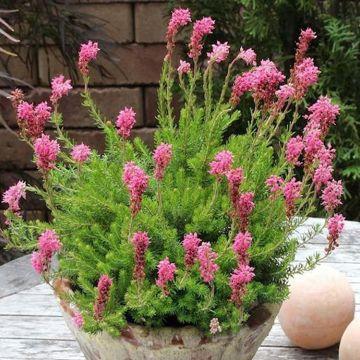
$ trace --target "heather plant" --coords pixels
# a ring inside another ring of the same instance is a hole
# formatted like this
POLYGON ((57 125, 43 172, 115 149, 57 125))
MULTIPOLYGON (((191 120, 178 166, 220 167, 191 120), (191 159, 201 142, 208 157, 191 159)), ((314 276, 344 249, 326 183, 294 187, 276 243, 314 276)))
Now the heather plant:
POLYGON ((56 279, 66 279, 71 291, 58 294, 71 305, 75 325, 91 333, 104 330, 116 336, 131 322, 151 327, 193 325, 210 335, 223 331, 236 332, 261 303, 282 303, 288 294, 288 280, 294 274, 311 269, 336 248, 345 218, 334 210, 341 204, 342 182, 333 178, 334 149, 325 141, 329 130, 335 123, 340 108, 327 97, 321 97, 306 110, 304 129, 296 133, 305 94, 318 80, 319 70, 307 53, 308 45, 317 35, 310 29, 302 30, 297 46, 294 66, 288 80, 271 60, 257 60, 253 49, 241 49, 235 58, 229 60, 229 44, 218 42, 213 44, 205 67, 200 66, 199 58, 204 51, 204 38, 214 30, 215 22, 210 16, 195 21, 189 45, 189 59, 174 63, 173 53, 176 34, 191 22, 190 10, 177 8, 172 14, 167 33, 167 49, 160 81, 158 118, 160 126, 155 135, 155 149, 153 153, 138 137, 131 143, 130 138, 136 115, 132 108, 122 109, 116 119, 105 119, 94 102, 88 89, 90 61, 94 61, 99 50, 97 43, 83 44, 79 54, 79 68, 84 80, 83 104, 106 137, 106 150, 102 155, 83 144, 75 144, 62 129, 62 117, 58 110, 58 102, 71 90, 71 83, 61 75, 53 80, 50 101, 36 105, 27 103, 19 90, 13 93, 13 102, 17 112, 21 138, 34 148, 34 160, 43 178, 43 188, 30 187, 21 181, 6 191, 2 199, 10 206, 6 212, 8 227, 4 234, 13 246, 33 250, 32 267, 53 287, 56 279), (42 196, 52 214, 52 222, 23 221, 19 202, 30 191, 42 196), (236 106, 245 93, 251 96, 254 104, 246 133, 225 138, 225 132, 233 123, 244 121, 236 106), (296 252, 326 227, 328 231, 328 245, 324 252, 310 255, 303 264, 294 262, 296 252), (314 210, 319 201, 327 213, 323 226, 315 226, 300 238, 294 232, 314 210), (174 83, 179 83, 185 99, 179 118, 175 117, 172 103, 174 83), (228 67, 219 98, 213 94, 213 75, 221 65, 228 67), (56 139, 43 133, 47 120, 55 126, 56 139), (204 92, 204 98, 196 97, 200 86, 204 92), (58 267, 51 266, 55 255, 58 259, 58 267), (232 85, 230 78, 237 73, 232 85), (232 95, 226 96, 228 87, 232 95))

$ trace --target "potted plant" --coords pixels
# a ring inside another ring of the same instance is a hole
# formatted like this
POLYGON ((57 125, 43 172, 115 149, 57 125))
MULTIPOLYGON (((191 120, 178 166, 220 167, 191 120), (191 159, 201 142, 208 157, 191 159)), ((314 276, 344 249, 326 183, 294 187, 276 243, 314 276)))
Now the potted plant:
POLYGON ((106 137, 106 150, 102 155, 83 144, 74 144, 63 129, 58 103, 71 89, 71 83, 61 75, 52 80, 51 107, 46 101, 35 106, 25 101, 21 92, 15 91, 12 98, 17 111, 21 138, 33 147, 37 166, 43 177, 43 188, 32 187, 20 182, 9 189, 2 198, 10 206, 6 213, 9 227, 3 232, 12 245, 35 250, 32 256, 32 266, 54 290, 61 303, 65 318, 88 359, 251 359, 270 329, 281 303, 288 295, 288 279, 294 274, 310 269, 334 250, 345 219, 333 211, 341 202, 342 182, 333 180, 331 164, 336 152, 325 140, 329 127, 335 123, 340 108, 324 96, 304 110, 306 91, 317 82, 319 70, 306 54, 310 41, 316 37, 312 29, 302 30, 297 47, 294 66, 287 81, 275 64, 267 59, 258 63, 253 49, 241 49, 229 65, 221 94, 215 96, 212 91, 212 77, 217 68, 227 61, 230 49, 227 43, 214 43, 205 63, 200 62, 204 37, 213 31, 214 21, 209 17, 195 21, 189 45, 189 57, 192 63, 183 60, 175 67, 173 54, 176 33, 191 22, 189 9, 175 9, 172 14, 167 33, 167 49, 159 89, 159 128, 155 135, 155 148, 153 152, 139 139, 129 141, 136 114, 130 107, 121 110, 115 122, 104 119, 90 95, 88 63, 96 58, 98 46, 90 41, 82 46, 79 55, 79 69, 84 78, 83 104, 106 137), (24 222, 21 217, 19 202, 28 190, 45 199, 52 216, 50 223, 36 221, 24 222), (322 231, 327 225, 329 245, 322 254, 317 253, 307 258, 305 264, 293 263, 297 250, 322 231), (252 96, 255 102, 245 134, 226 136, 226 132, 233 123, 242 119, 236 107, 242 96, 252 96), (293 233, 314 210, 320 202, 328 216, 323 226, 315 226, 300 239, 293 233), (174 84, 177 80, 184 99, 179 118, 175 118, 172 102, 174 84), (43 133, 46 120, 55 126, 56 140, 43 133), (51 267, 56 253, 59 266, 51 267), (239 74, 230 86, 234 72, 239 74))

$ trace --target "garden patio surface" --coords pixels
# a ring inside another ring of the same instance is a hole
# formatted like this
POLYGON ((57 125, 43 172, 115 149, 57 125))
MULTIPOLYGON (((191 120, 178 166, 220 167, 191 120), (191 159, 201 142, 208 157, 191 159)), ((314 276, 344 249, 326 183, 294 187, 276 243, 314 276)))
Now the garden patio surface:
MULTIPOLYGON (((84 360, 82 353, 72 334, 68 329, 61 315, 57 301, 48 286, 41 283, 41 279, 35 274, 30 265, 30 256, 28 255, 12 261, 0 267, 0 359, 15 360, 31 359, 66 360, 84 360)), ((339 241, 340 247, 324 261, 345 274, 350 282, 355 293, 357 307, 355 317, 360 318, 360 223, 352 222, 346 222, 345 229, 339 241)), ((305 351, 293 346, 284 334, 277 320, 271 332, 265 340, 255 356, 254 360, 285 359, 301 360, 314 359, 319 360, 326 359, 338 359, 338 346, 320 351, 305 351)), ((296 261, 304 260, 311 253, 315 251, 323 252, 326 242, 326 236, 320 235, 305 248, 299 251, 296 261)), ((310 225, 320 221, 315 219, 309 219, 305 226, 299 229, 299 233, 306 231, 310 225)))

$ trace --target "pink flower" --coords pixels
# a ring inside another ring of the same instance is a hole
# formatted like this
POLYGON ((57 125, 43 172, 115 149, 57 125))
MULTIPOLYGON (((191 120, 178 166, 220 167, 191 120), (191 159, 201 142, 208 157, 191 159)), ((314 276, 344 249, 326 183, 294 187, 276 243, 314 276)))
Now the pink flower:
POLYGON ((239 232, 236 236, 232 247, 238 258, 238 262, 244 263, 248 263, 249 261, 247 252, 250 247, 252 242, 252 238, 251 234, 247 231, 245 232, 239 232))
POLYGON ((48 135, 42 134, 42 136, 35 141, 34 145, 34 149, 36 157, 36 164, 38 168, 44 171, 50 170, 54 168, 57 157, 60 151, 60 146, 56 140, 50 140, 50 137, 48 135))
POLYGON ((191 14, 189 9, 184 9, 178 8, 180 9, 174 9, 172 12, 170 20, 168 26, 166 35, 168 52, 171 53, 175 45, 175 37, 181 28, 185 26, 189 23, 191 22, 191 14))
POLYGON ((31 264, 34 270, 39 274, 41 274, 44 270, 44 265, 43 261, 44 261, 43 257, 40 253, 35 251, 35 252, 32 253, 31 258, 31 264))
POLYGON ((84 323, 84 319, 81 313, 79 312, 74 312, 72 319, 74 324, 77 327, 75 328, 81 329, 83 327, 84 323))
POLYGON ((169 291, 167 287, 167 283, 174 280, 174 276, 176 271, 176 266, 175 264, 170 262, 167 256, 164 260, 160 261, 157 267, 158 267, 158 277, 156 281, 156 285, 162 289, 163 293, 165 296, 169 295, 169 291))
POLYGON ((15 185, 11 186, 8 190, 4 192, 2 202, 8 204, 9 208, 12 212, 16 213, 21 210, 20 209, 19 203, 21 198, 25 199, 26 197, 26 183, 22 181, 20 181, 15 185))
POLYGON ((344 227, 344 223, 345 219, 343 215, 339 214, 334 214, 328 221, 327 227, 329 233, 328 238, 329 244, 327 248, 325 250, 327 254, 331 252, 333 250, 339 245, 337 241, 344 227))
POLYGON ((255 206, 255 204, 253 200, 254 196, 254 192, 245 192, 240 195, 238 201, 236 209, 240 222, 240 229, 241 231, 245 231, 249 223, 249 217, 255 206))
POLYGON ((171 160, 172 156, 172 146, 171 144, 167 144, 161 143, 155 150, 153 156, 153 158, 155 162, 155 177, 157 181, 161 181, 163 179, 166 167, 168 166, 171 160))
POLYGON ((17 109, 18 124, 21 129, 25 134, 27 136, 33 139, 39 137, 43 133, 46 122, 50 119, 51 115, 51 109, 46 102, 40 102, 35 108, 33 104, 31 104, 25 101, 21 101, 17 109))
POLYGON ((310 114, 304 117, 308 120, 308 124, 306 129, 320 128, 322 136, 326 135, 328 131, 330 126, 335 124, 337 115, 338 117, 340 110, 339 105, 334 105, 331 103, 331 99, 326 96, 321 96, 313 105, 308 108, 310 114))
POLYGON ((232 91, 230 99, 230 103, 234 106, 236 106, 239 102, 242 95, 253 87, 253 77, 252 72, 246 72, 236 77, 232 88, 232 91))
POLYGON ((149 178, 144 171, 140 167, 136 166, 134 162, 130 161, 125 164, 124 169, 123 176, 123 180, 130 194, 131 198, 131 212, 133 217, 140 211, 141 207, 142 194, 144 193, 147 188, 148 184, 149 178))
POLYGON ((90 155, 91 151, 90 147, 82 143, 78 145, 76 145, 74 146, 71 152, 71 156, 73 160, 79 163, 83 163, 83 162, 87 161, 90 155))
POLYGON ((102 320, 104 312, 110 296, 110 289, 112 285, 112 279, 107 275, 101 275, 98 282, 97 291, 97 298, 94 304, 93 311, 93 316, 96 321, 98 321, 102 320))
POLYGON ((260 66, 254 67, 253 76, 253 85, 251 90, 253 94, 254 99, 259 101, 263 101, 266 107, 270 104, 280 83, 284 81, 285 77, 276 67, 276 66, 272 61, 268 60, 262 60, 260 66))
POLYGON ((276 95, 278 99, 276 104, 276 108, 279 110, 281 110, 284 106, 287 101, 294 96, 295 92, 294 86, 287 84, 280 86, 279 90, 276 91, 275 94, 276 95))
POLYGON ((335 149, 332 148, 331 144, 328 144, 326 147, 323 143, 323 145, 319 151, 317 152, 316 156, 321 164, 324 166, 331 166, 332 163, 335 157, 336 152, 335 149))
POLYGON ((341 197, 343 193, 343 189, 341 180, 337 181, 333 180, 327 183, 325 188, 323 189, 321 197, 322 201, 322 204, 328 212, 329 212, 333 211, 336 207, 342 204, 341 199, 341 197))
POLYGON ((23 91, 21 89, 15 88, 14 90, 10 92, 10 98, 12 105, 14 109, 18 109, 17 108, 22 101, 23 101, 25 96, 24 95, 23 91))
POLYGON ((82 44, 79 53, 79 59, 78 63, 79 69, 81 73, 83 76, 87 76, 89 74, 89 70, 88 65, 91 60, 95 60, 98 52, 100 50, 98 47, 98 43, 96 42, 88 41, 88 43, 86 44, 82 44))
POLYGON ((307 168, 313 163, 314 159, 316 159, 319 153, 324 147, 324 145, 321 139, 321 133, 319 129, 317 128, 313 128, 308 131, 304 136, 303 142, 304 144, 305 164, 305 168, 307 168))
POLYGON ((191 68, 190 63, 186 62, 187 61, 180 60, 180 64, 178 68, 177 69, 177 70, 180 75, 183 74, 189 73, 191 70, 191 68))
POLYGON ((215 160, 210 163, 210 169, 209 173, 216 176, 219 175, 224 175, 229 171, 231 166, 233 162, 233 154, 229 151, 225 150, 216 154, 214 159, 215 160))
POLYGON ((205 17, 200 20, 197 20, 194 25, 193 30, 190 41, 189 47, 190 51, 189 50, 188 56, 196 61, 200 55, 203 47, 202 42, 203 38, 207 35, 212 33, 215 25, 215 21, 210 17, 205 17))
POLYGON ((136 114, 131 107, 129 108, 125 107, 124 109, 120 111, 116 121, 116 126, 118 129, 118 134, 124 138, 124 139, 128 139, 130 136, 130 132, 136 122, 136 117, 135 119, 136 114))
POLYGON ((215 334, 222 331, 218 318, 213 318, 210 322, 209 328, 212 335, 216 335, 215 334))
POLYGON ((192 233, 185 235, 182 243, 185 250, 185 264, 187 268, 191 268, 195 262, 197 258, 198 250, 198 248, 201 242, 201 241, 200 237, 199 239, 196 233, 192 233))
POLYGON ((219 63, 225 61, 229 54, 230 47, 227 42, 221 44, 218 40, 217 43, 212 45, 212 52, 207 53, 207 54, 211 63, 213 61, 219 63))
POLYGON ((320 71, 314 64, 314 60, 311 58, 306 58, 299 63, 295 65, 293 75, 293 79, 295 91, 295 99, 300 100, 305 94, 309 88, 317 82, 320 71))
POLYGON ((133 274, 135 280, 140 281, 144 280, 145 276, 145 252, 149 246, 150 242, 150 240, 147 233, 145 232, 138 232, 133 235, 132 242, 134 248, 135 258, 135 266, 133 274))
POLYGON ((198 249, 198 258, 200 265, 200 275, 204 282, 209 283, 213 281, 214 279, 214 273, 219 270, 219 267, 215 262, 218 256, 218 254, 212 250, 211 246, 212 245, 208 242, 201 244, 198 249))
POLYGON ((250 48, 245 50, 241 47, 240 50, 239 54, 237 55, 237 59, 242 59, 247 65, 251 65, 256 66, 256 54, 254 50, 250 48))
POLYGON ((50 258, 57 252, 61 249, 62 245, 60 241, 58 236, 54 230, 45 230, 39 237, 38 241, 39 245, 40 253, 44 254, 50 258))
POLYGON ((244 176, 243 169, 240 167, 235 169, 229 170, 226 174, 226 176, 228 180, 229 186, 229 192, 231 201, 234 209, 236 208, 236 205, 238 200, 239 194, 239 190, 240 186, 244 179, 244 176))
POLYGON ((50 267, 53 256, 55 253, 61 250, 62 246, 58 236, 54 230, 46 230, 39 236, 38 240, 39 252, 33 252, 32 255, 31 261, 33 269, 38 273, 41 274, 50 270, 50 267))
POLYGON ((284 183, 284 179, 279 176, 275 175, 271 175, 265 182, 266 185, 270 191, 270 192, 274 194, 280 191, 281 190, 284 183))
POLYGON ((308 49, 310 42, 317 37, 315 32, 310 28, 305 29, 307 30, 302 30, 300 35, 299 37, 299 41, 297 44, 297 49, 295 57, 296 64, 302 61, 308 49))
POLYGON ((286 158, 289 163, 294 166, 298 166, 302 164, 299 160, 299 158, 304 148, 303 140, 301 136, 297 136, 290 139, 289 140, 286 147, 286 158))
POLYGON ((71 84, 71 80, 65 80, 64 76, 63 75, 59 75, 59 76, 52 79, 51 83, 52 93, 50 97, 50 102, 51 100, 52 104, 56 104, 63 96, 67 96, 69 92, 72 88, 71 84))
POLYGON ((320 190, 322 185, 326 185, 332 178, 333 169, 332 166, 324 165, 320 164, 320 165, 315 171, 313 177, 313 181, 315 185, 315 189, 318 193, 320 190))
POLYGON ((287 216, 290 217, 294 214, 295 206, 295 201, 299 199, 301 196, 301 187, 302 183, 294 178, 292 178, 289 182, 285 183, 284 188, 283 186, 283 191, 285 199, 286 211, 287 216))
POLYGON ((254 268, 246 264, 242 264, 240 263, 238 267, 231 275, 229 284, 232 291, 230 300, 236 305, 240 306, 242 302, 242 299, 246 292, 246 286, 255 276, 254 272, 254 268))

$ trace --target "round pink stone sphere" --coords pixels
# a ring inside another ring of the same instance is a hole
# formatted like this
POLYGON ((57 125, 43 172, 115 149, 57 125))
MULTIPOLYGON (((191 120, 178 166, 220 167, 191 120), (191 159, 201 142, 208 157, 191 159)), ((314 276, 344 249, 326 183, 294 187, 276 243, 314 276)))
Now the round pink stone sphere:
POLYGON ((279 313, 279 318, 280 324, 285 333, 294 344, 305 349, 322 349, 333 345, 339 342, 347 326, 354 319, 355 305, 354 293, 349 283, 343 274, 328 266, 322 265, 311 271, 307 272, 302 275, 296 275, 290 282, 290 296, 283 304, 279 313))
POLYGON ((358 360, 360 357, 360 320, 355 318, 349 325, 346 329, 341 339, 339 351, 339 360, 358 360))

